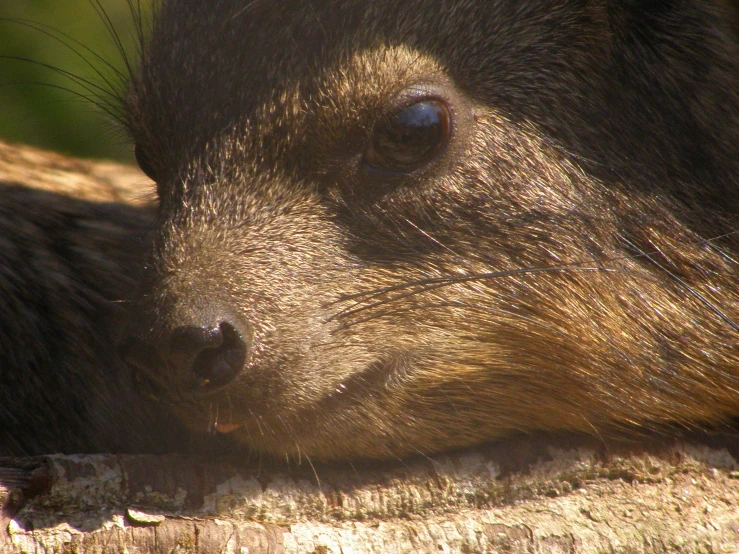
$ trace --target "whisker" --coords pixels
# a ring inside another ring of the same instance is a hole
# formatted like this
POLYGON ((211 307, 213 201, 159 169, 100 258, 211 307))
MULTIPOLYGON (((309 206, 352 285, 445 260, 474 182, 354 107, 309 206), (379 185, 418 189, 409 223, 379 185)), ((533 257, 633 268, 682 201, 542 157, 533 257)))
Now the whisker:
POLYGON ((119 119, 117 98, 113 97, 112 101, 99 93, 102 92, 108 93, 104 88, 99 86, 94 83, 72 73, 48 64, 27 58, 15 56, 7 56, 1 55, 0 59, 7 59, 26 62, 55 71, 69 79, 91 95, 87 96, 78 91, 59 85, 49 83, 30 81, 13 83, 14 87, 22 84, 43 86, 64 91, 74 95, 92 104, 110 116, 115 120, 119 119))
POLYGON ((447 246, 443 244, 427 232, 414 223, 406 217, 407 218, 403 218, 405 222, 414 228, 418 232, 427 238, 435 244, 446 250, 458 258, 462 258, 459 254, 447 246))
POLYGON ((411 312, 418 310, 424 310, 447 307, 457 307, 469 310, 483 311, 494 314, 511 316, 517 319, 530 323, 566 338, 569 336, 561 330, 550 326, 544 323, 540 320, 500 308, 465 304, 461 301, 450 301, 448 302, 440 302, 428 303, 379 312, 364 318, 341 324, 335 332, 382 317, 392 315, 411 312))
POLYGON ((50 26, 39 22, 24 19, 0 18, 0 21, 19 24, 25 26, 53 39, 71 51, 89 67, 102 79, 109 88, 104 90, 115 97, 114 91, 116 87, 97 66, 78 50, 71 45, 75 44, 80 47, 115 73, 124 83, 128 77, 106 59, 87 46, 83 43, 69 35, 50 26))
POLYGON ((126 69, 128 75, 134 75, 134 68, 124 46, 124 45, 114 25, 107 12, 99 0, 88 0, 89 3, 98 15, 99 16, 121 57, 126 69))
MULTIPOLYGON (((113 96, 106 88, 99 85, 74 73, 40 61, 20 56, 0 55, 0 59, 19 61, 39 66, 59 74, 67 78, 94 96, 102 101, 105 97, 101 92, 117 101, 117 97, 113 96)), ((76 92, 71 89, 62 89, 71 92, 76 92)), ((83 96, 84 99, 88 98, 83 96)), ((79 95, 81 93, 75 93, 79 95)))
MULTIPOLYGON (((704 295, 684 281, 683 279, 653 258, 653 255, 648 255, 635 244, 629 240, 631 247, 638 251, 648 260, 671 278, 675 282, 681 285, 688 294, 700 302, 717 316, 731 327, 734 331, 739 332, 739 326, 717 306, 704 296, 704 295)), ((663 255, 661 252, 657 252, 663 255)))
POLYGON ((264 430, 263 430, 260 422, 261 418, 258 414, 255 418, 253 413, 252 416, 257 426, 259 432, 262 438, 265 438, 265 434, 264 430))
MULTIPOLYGON (((600 267, 583 267, 581 264, 594 262, 590 260, 586 262, 579 262, 563 266, 559 266, 532 268, 526 268, 496 272, 472 274, 448 277, 438 277, 418 280, 342 296, 335 300, 326 303, 324 307, 353 300, 357 300, 352 305, 328 317, 327 322, 352 315, 357 312, 366 310, 405 298, 454 284, 470 281, 554 271, 593 271, 619 273, 624 270, 611 269, 600 267), (363 302, 397 291, 405 289, 417 289, 392 297, 361 306, 363 302)), ((656 250, 652 253, 635 248, 640 254, 605 258, 602 263, 632 260, 642 258, 646 259, 653 263, 652 255, 665 253, 656 250)), ((715 250, 717 241, 739 234, 738 230, 707 239, 695 242, 696 245, 706 245, 715 250)), ((665 251, 677 251, 679 247, 665 251)))
MULTIPOLYGON (((432 458, 425 452, 421 450, 417 447, 413 447, 412 450, 416 452, 419 456, 423 458, 427 461, 431 463, 432 467, 436 468, 440 465, 438 461, 432 458)), ((396 460, 401 461, 406 468, 410 469, 410 466, 404 462, 401 458, 397 457, 396 456, 396 460)))
POLYGON ((567 266, 554 266, 534 268, 520 269, 446 277, 430 278, 383 288, 347 296, 336 302, 350 300, 363 297, 372 298, 388 293, 413 287, 418 289, 365 305, 360 305, 359 301, 354 304, 358 308, 351 307, 340 311, 325 320, 328 322, 379 306, 413 296, 421 293, 439 289, 451 285, 481 280, 533 274, 538 273, 572 271, 619 273, 623 271, 608 268, 567 266))
MULTIPOLYGON (((354 321, 342 323, 332 334, 356 325, 386 316, 390 316, 415 311, 449 307, 489 313, 498 316, 507 316, 517 320, 522 321, 557 335, 570 342, 574 338, 561 329, 549 325, 540 319, 529 317, 513 311, 489 306, 473 305, 458 300, 456 301, 428 303, 391 310, 386 310, 354 321)), ((628 353, 610 336, 605 336, 605 338, 614 351, 619 353, 623 359, 632 365, 637 364, 628 353)))
POLYGON ((305 455, 305 457, 312 470, 316 480, 319 491, 322 495, 323 493, 321 482, 315 467, 311 459, 308 455, 305 455))
POLYGON ((129 7, 129 12, 132 18, 136 32, 137 58, 140 58, 147 40, 147 35, 145 31, 143 9, 142 10, 141 0, 136 0, 135 5, 133 0, 126 0, 129 7))
POLYGON ((708 244, 709 248, 728 263, 734 265, 739 265, 739 260, 735 259, 733 256, 717 245, 713 244, 708 244))
POLYGON ((11 85, 0 85, 1 86, 11 86, 30 85, 46 87, 48 88, 61 90, 76 96, 82 100, 87 104, 91 104, 99 109, 113 118, 117 118, 117 114, 113 112, 111 108, 92 99, 92 98, 72 89, 60 85, 56 85, 44 82, 34 81, 22 81, 20 82, 16 82, 11 85))
MULTIPOLYGON (((449 396, 441 385, 436 385, 436 389, 441 393, 449 404, 450 404, 457 416, 461 416, 462 415, 458 409, 453 399, 449 396)), ((461 382, 463 386, 468 389, 474 398, 474 393, 467 383, 463 379, 459 378, 457 380, 461 382)))
MULTIPOLYGON (((393 291, 428 283, 440 282, 450 278, 446 277, 439 277, 410 282, 353 294, 341 296, 339 299, 327 303, 326 306, 367 296, 370 297, 393 291)), ((599 261, 606 263, 625 261, 648 257, 651 255, 661 253, 658 251, 652 252, 645 252, 635 255, 628 255, 613 257, 606 257, 599 261)), ((709 239, 702 239, 693 243, 691 243, 697 246, 702 245, 713 247, 715 242, 734 236, 739 235, 739 230, 716 236, 709 239)), ((556 266, 550 269, 558 271, 577 268, 585 264, 593 263, 594 260, 577 261, 563 266, 556 266)), ((550 268, 533 268, 531 269, 512 270, 521 272, 547 270, 550 268)), ((677 251, 681 248, 678 246, 664 251, 669 252, 677 251)), ((731 258, 733 263, 739 263, 731 258)), ((485 273, 480 275, 494 275, 485 273)))
MULTIPOLYGON (((582 270, 587 271, 598 271, 605 270, 605 268, 587 267, 583 267, 577 263, 564 266, 556 266, 532 268, 521 268, 512 270, 508 270, 451 276, 428 278, 379 288, 348 295, 342 295, 338 299, 324 304, 327 306, 359 298, 379 296, 386 293, 413 287, 437 284, 452 284, 460 282, 489 278, 523 275, 529 273, 556 271, 582 270)), ((592 259, 590 261, 581 263, 592 263, 592 259)))

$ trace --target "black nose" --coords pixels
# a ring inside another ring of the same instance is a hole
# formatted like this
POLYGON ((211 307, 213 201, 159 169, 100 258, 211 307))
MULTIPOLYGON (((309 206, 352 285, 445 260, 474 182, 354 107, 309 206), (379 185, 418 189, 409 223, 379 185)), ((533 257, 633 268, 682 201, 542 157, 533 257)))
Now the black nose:
POLYGON ((202 388, 213 388, 222 386, 232 381, 241 370, 244 364, 246 355, 246 343, 234 327, 227 323, 223 322, 218 327, 210 329, 202 327, 183 327, 175 330, 171 337, 168 361, 181 373, 189 370, 195 378, 198 386, 202 388))
POLYGON ((129 337, 119 344, 119 354, 133 369, 151 379, 160 387, 172 389, 181 394, 212 392, 228 384, 239 374, 245 363, 248 349, 246 341, 233 325, 222 321, 217 327, 203 327, 193 326, 179 327, 155 346, 137 337, 129 337))

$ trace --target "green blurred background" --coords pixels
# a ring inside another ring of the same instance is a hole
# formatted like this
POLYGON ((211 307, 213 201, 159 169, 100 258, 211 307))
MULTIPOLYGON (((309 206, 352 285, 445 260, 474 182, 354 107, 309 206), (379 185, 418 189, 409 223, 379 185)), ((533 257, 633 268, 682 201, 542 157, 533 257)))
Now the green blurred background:
MULTIPOLYGON (((88 95, 84 89, 56 71, 33 62, 13 60, 7 57, 22 57, 72 73, 110 90, 110 86, 83 60, 63 44, 46 35, 47 26, 80 42, 125 74, 123 58, 91 0, 0 0, 0 138, 35 145, 78 156, 132 161, 131 149, 124 132, 115 121, 92 103, 65 89, 88 95), (31 20, 38 30, 21 24, 18 20, 31 20)), ((114 26, 130 57, 135 59, 136 45, 134 20, 126 0, 99 0, 101 5, 114 26)), ((96 56, 66 37, 59 37, 72 46, 109 79, 117 83, 121 79, 96 56)), ((147 9, 150 1, 142 0, 142 8, 147 9)))

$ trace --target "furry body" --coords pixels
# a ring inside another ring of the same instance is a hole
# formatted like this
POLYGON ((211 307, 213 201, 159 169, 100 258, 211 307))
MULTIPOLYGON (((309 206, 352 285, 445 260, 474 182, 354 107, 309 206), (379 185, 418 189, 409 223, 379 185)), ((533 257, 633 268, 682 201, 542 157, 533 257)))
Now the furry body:
POLYGON ((91 164, 28 148, 16 148, 0 142, 0 358, 0 455, 22 455, 59 452, 92 452, 119 451, 160 452, 187 445, 187 435, 180 430, 176 421, 152 402, 142 399, 133 389, 129 372, 114 353, 115 325, 132 290, 152 218, 152 208, 141 204, 147 181, 134 170, 113 164, 91 164))
POLYGON ((739 59, 735 2, 489 1, 296 1, 164 0, 127 98, 126 117, 142 166, 156 181, 160 201, 149 260, 131 316, 127 354, 138 373, 195 430, 215 425, 255 451, 326 458, 403 456, 474 444, 523 430, 571 430, 602 434, 633 428, 725 423, 739 412, 739 304, 737 216, 739 208, 739 59), (383 171, 372 163, 379 128, 420 97, 444 106, 451 129, 434 157, 407 170, 383 171), (197 360, 221 347, 179 351, 179 331, 203 329, 202 342, 226 324, 245 356, 236 373, 201 395, 211 376, 195 379, 197 360))

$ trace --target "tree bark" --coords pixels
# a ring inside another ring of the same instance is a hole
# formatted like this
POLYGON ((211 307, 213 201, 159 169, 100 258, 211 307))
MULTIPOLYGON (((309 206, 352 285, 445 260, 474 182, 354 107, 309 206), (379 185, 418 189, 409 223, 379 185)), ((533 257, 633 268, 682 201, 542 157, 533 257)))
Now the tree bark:
POLYGON ((150 553, 192 552, 305 553, 487 552, 646 553, 739 552, 739 471, 735 457, 739 444, 736 436, 715 436, 660 442, 607 446, 582 437, 526 437, 470 451, 408 461, 328 467, 305 463, 289 468, 246 461, 169 456, 86 455, 0 460, 0 497, 4 506, 0 545, 1 552, 150 553))
MULTIPOLYGON (((739 435, 696 434, 669 439, 661 435, 627 442, 571 436, 539 436, 521 437, 468 451, 397 462, 319 466, 309 461, 282 467, 263 460, 212 459, 176 456, 90 455, 0 459, 0 551, 4 553, 212 553, 422 553, 426 552, 591 553, 739 552, 739 435)), ((0 143, 0 180, 103 202, 115 201, 142 205, 151 201, 152 184, 135 169, 115 164, 79 161, 25 147, 17 148, 0 143)))
POLYGON ((26 146, 16 146, 0 141, 0 181, 92 201, 105 202, 121 202, 137 206, 143 206, 154 202, 154 184, 136 168, 112 162, 82 160, 26 146))

